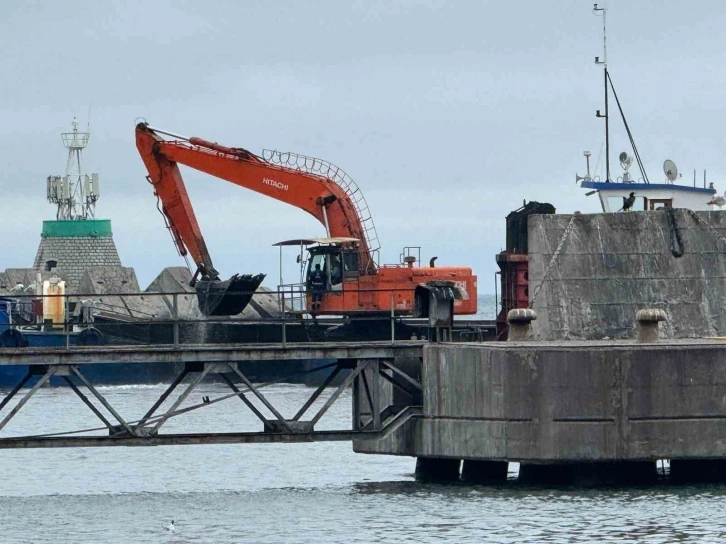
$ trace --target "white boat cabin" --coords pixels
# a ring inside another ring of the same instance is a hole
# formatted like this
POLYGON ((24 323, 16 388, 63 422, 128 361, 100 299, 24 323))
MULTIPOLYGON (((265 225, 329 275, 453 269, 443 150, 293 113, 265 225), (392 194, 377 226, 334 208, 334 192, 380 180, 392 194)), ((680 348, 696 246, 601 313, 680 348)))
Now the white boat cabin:
POLYGON ((581 187, 597 193, 601 202, 603 212, 608 213, 617 212, 622 210, 627 199, 634 193, 635 201, 629 211, 642 211, 655 210, 662 207, 683 208, 694 210, 719 210, 726 202, 722 197, 717 197, 713 184, 706 188, 668 183, 619 182, 615 181, 606 182, 583 179, 581 183, 581 187))

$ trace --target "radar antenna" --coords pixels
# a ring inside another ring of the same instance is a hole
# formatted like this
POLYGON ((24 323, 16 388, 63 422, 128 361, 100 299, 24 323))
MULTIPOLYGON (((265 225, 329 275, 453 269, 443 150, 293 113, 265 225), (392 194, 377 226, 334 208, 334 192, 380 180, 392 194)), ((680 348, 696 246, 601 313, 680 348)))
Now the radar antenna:
POLYGON ((74 220, 93 219, 95 212, 95 204, 99 197, 99 181, 98 174, 84 174, 82 167, 82 152, 87 145, 90 138, 90 130, 86 132, 79 132, 77 119, 74 117, 72 124, 73 128, 72 132, 61 133, 63 143, 68 151, 66 172, 64 176, 47 176, 47 198, 50 203, 57 205, 57 212, 56 216, 58 220, 74 220))
POLYGON ((584 151, 583 154, 585 156, 587 164, 587 173, 585 177, 579 176, 576 172, 576 183, 580 182, 581 181, 588 181, 586 182, 592 181, 592 179, 590 171, 590 161, 591 153, 588 151, 584 151))

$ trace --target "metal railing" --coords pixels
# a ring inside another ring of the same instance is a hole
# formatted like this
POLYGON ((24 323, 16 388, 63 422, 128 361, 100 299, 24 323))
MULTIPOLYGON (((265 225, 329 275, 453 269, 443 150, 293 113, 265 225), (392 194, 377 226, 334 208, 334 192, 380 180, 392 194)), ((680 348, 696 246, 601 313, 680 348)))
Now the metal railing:
POLYGON ((300 283, 294 283, 290 284, 283 284, 278 286, 277 291, 279 293, 278 302, 278 308, 280 312, 290 311, 295 312, 303 312, 307 311, 306 305, 307 301, 306 297, 307 291, 304 284, 300 283))
MULTIPOLYGON (((256 291, 247 310, 235 316, 205 316, 200 313, 195 292, 87 293, 42 295, 22 294, 0 295, 0 347, 74 346, 106 344, 119 345, 166 345, 244 343, 290 343, 348 341, 396 341, 452 339, 452 326, 466 332, 467 339, 486 337, 486 334, 472 334, 472 326, 488 331, 489 325, 458 320, 436 332, 425 318, 413 318, 391 307, 374 315, 367 311, 349 312, 345 316, 315 315, 308 313, 306 307, 307 292, 301 284, 290 284, 273 291, 256 291), (57 304, 43 303, 44 299, 59 300, 57 304), (48 314, 49 308, 55 308, 54 313, 48 314)), ((237 292, 225 296, 248 296, 252 293, 237 292)), ((369 291, 361 289, 360 294, 364 295, 369 291)), ((390 289, 392 300, 395 290, 390 289)))
POLYGON ((290 152, 283 152, 265 149, 263 153, 263 158, 273 164, 324 177, 332 181, 342 188, 350 200, 359 218, 367 246, 376 267, 378 262, 376 258, 377 252, 380 248, 380 244, 369 206, 360 189, 351 177, 339 167, 327 161, 320 159, 290 152))

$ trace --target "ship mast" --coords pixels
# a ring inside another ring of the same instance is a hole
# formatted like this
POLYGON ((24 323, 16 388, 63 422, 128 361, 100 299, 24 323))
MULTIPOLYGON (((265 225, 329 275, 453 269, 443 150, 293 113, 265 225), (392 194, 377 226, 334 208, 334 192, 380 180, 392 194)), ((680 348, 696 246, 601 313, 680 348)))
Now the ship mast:
POLYGON ((602 17, 603 25, 603 54, 602 61, 599 57, 595 57, 595 63, 599 65, 603 65, 604 75, 604 97, 605 111, 604 115, 597 109, 596 116, 605 120, 605 145, 606 149, 605 153, 606 173, 606 182, 611 182, 610 169, 609 140, 609 119, 608 96, 608 79, 607 56, 606 21, 606 8, 599 8, 598 4, 594 4, 593 13, 597 16, 602 17))
POLYGON ((47 197, 49 202, 57 206, 56 219, 61 220, 78 220, 93 219, 95 214, 95 204, 99 197, 99 183, 98 174, 84 174, 82 166, 82 151, 87 146, 90 136, 90 131, 79 132, 77 119, 74 117, 72 125, 73 131, 60 134, 64 145, 68 150, 68 155, 66 171, 64 176, 47 176, 47 197))

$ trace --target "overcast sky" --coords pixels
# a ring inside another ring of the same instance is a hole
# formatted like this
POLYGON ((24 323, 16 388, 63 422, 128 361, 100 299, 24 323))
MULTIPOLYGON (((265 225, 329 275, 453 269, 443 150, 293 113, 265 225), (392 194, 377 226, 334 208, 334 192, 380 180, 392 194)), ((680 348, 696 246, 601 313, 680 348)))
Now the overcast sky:
MULTIPOLYGON (((470 265, 479 276, 480 293, 493 293, 494 256, 505 243, 505 216, 525 199, 551 202, 561 213, 599 211, 599 202, 574 184, 575 171, 585 173, 583 150, 590 150, 596 164, 604 141, 603 123, 593 115, 602 105, 602 70, 592 62, 602 47, 601 20, 592 14, 590 0, 452 1, 129 1, 4 1, 0 26, 0 140, 4 166, 0 171, 0 268, 32 266, 43 219, 54 219, 55 208, 45 201, 45 177, 64 173, 66 158, 60 137, 76 115, 85 126, 91 104, 91 142, 84 156, 88 171, 100 174, 102 193, 96 217, 112 219, 116 244, 124 265, 134 267, 143 288, 166 266, 182 264, 160 217, 134 142, 134 121, 141 116, 157 127, 255 151, 271 148, 321 157, 342 167, 365 192, 381 240, 383 262, 397 262, 402 246, 422 245, 424 259, 437 254, 439 265, 470 265)), ((652 182, 663 180, 662 160, 672 158, 691 183, 694 169, 705 170, 720 192, 726 189, 722 136, 725 118, 726 12, 721 2, 674 0, 609 0, 609 61, 611 74, 652 182)), ((182 170, 216 267, 226 277, 236 272, 269 273, 268 287, 278 282, 278 251, 271 244, 284 239, 325 234, 322 226, 304 212, 191 170, 182 170)), ((615 157, 628 143, 613 111, 612 172, 621 172, 615 157)), ((286 255, 285 281, 294 281, 294 254, 286 255)))

